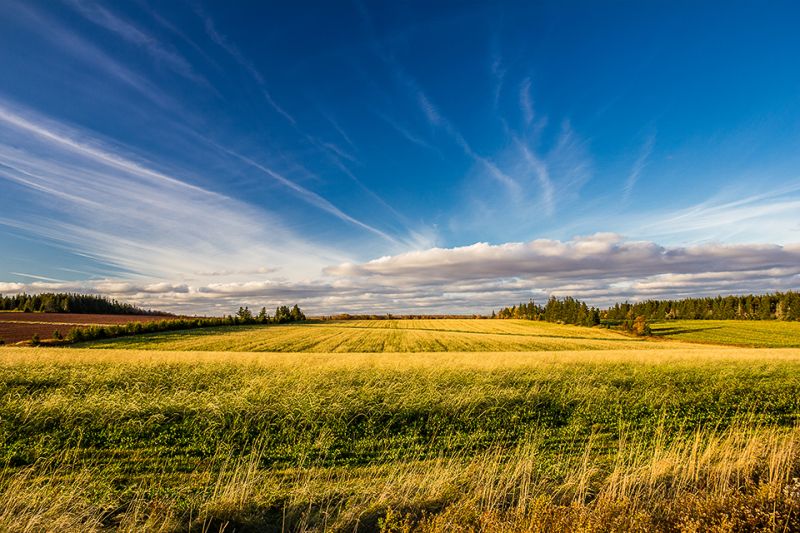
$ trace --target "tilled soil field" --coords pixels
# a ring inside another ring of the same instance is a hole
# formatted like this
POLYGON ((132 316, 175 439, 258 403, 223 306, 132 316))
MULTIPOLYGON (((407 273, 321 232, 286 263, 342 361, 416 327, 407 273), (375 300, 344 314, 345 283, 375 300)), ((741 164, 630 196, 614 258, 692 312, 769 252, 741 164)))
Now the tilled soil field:
POLYGON ((145 322, 167 320, 178 317, 159 315, 117 315, 95 314, 59 313, 37 313, 3 312, 0 315, 0 339, 7 344, 28 340, 35 334, 41 339, 53 338, 56 330, 65 335, 72 329, 79 326, 123 324, 134 322, 145 322))

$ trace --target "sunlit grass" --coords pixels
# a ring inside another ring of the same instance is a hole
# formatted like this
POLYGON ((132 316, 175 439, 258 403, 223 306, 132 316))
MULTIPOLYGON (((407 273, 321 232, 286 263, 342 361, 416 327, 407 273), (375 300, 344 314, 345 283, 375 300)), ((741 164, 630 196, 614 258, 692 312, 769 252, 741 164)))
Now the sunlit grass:
POLYGON ((0 349, 0 426, 4 472, 0 480, 0 529, 36 530, 49 522, 66 531, 108 527, 131 530, 200 530, 277 528, 323 530, 424 529, 436 531, 469 530, 678 529, 722 524, 722 530, 739 530, 751 523, 783 526, 796 517, 800 494, 792 478, 800 476, 797 424, 800 411, 800 349, 759 350, 698 345, 681 349, 656 341, 656 349, 551 352, 315 353, 161 352, 148 350, 37 348, 0 349))

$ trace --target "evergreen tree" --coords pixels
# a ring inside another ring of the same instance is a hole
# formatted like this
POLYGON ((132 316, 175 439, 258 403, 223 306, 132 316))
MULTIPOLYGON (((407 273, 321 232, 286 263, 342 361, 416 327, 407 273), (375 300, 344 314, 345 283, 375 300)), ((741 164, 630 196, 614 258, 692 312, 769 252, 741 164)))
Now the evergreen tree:
POLYGON ((249 323, 254 322, 254 318, 252 313, 248 307, 240 307, 236 315, 236 316, 241 322, 245 323, 249 323))
POLYGON ((500 319, 517 318, 583 325, 598 325, 601 318, 612 323, 622 324, 627 323, 631 331, 636 318, 642 316, 647 320, 698 319, 725 320, 737 319, 742 320, 800 320, 800 294, 790 291, 785 293, 778 293, 763 295, 730 296, 722 297, 688 298, 680 300, 649 300, 632 304, 628 302, 617 303, 601 312, 572 297, 559 298, 551 297, 543 307, 536 306, 533 301, 500 309, 494 316, 500 319))
POLYGON ((100 296, 65 293, 43 293, 32 295, 22 293, 11 296, 0 296, 0 310, 31 312, 46 312, 108 314, 164 315, 167 313, 145 310, 132 305, 100 296))
POLYGON ((292 308, 290 312, 290 320, 294 322, 300 321, 304 321, 306 317, 302 312, 296 303, 292 308))

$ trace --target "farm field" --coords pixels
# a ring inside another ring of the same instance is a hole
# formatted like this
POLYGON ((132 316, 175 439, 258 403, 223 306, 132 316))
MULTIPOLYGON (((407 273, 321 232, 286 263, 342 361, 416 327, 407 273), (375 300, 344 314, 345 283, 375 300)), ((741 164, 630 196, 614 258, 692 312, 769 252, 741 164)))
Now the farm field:
POLYGON ((800 521, 800 349, 761 349, 630 338, 608 330, 519 321, 432 320, 353 322, 223 328, 99 341, 78 348, 0 348, 0 529, 223 531, 430 531, 719 530, 798 530, 800 521), (265 347, 271 333, 302 352, 246 352, 265 347), (413 352, 427 335, 440 335, 442 350, 413 352), (319 351, 333 334, 352 337, 336 347, 349 353, 319 351), (404 346, 404 352, 379 352, 379 347, 404 346), (468 344, 473 339, 472 351, 444 351, 468 344), (520 352, 527 341, 539 348, 520 352), (506 349, 477 352, 495 344, 506 349))
POLYGON ((736 345, 750 347, 800 347, 800 322, 765 321, 745 320, 740 321, 732 320, 676 320, 653 323, 651 327, 654 335, 664 338, 685 341, 724 345, 736 345))
POLYGON ((6 343, 12 343, 30 339, 35 334, 44 339, 53 337, 56 330, 63 335, 75 327, 80 326, 123 324, 134 322, 148 322, 168 319, 175 317, 154 315, 121 315, 99 314, 59 313, 40 313, 0 312, 0 339, 6 343))
POLYGON ((450 319, 421 320, 403 319, 404 320, 324 321, 282 325, 228 326, 195 330, 158 333, 93 342, 86 346, 94 348, 182 351, 242 351, 334 353, 343 352, 531 351, 643 349, 666 348, 680 349, 681 343, 667 343, 627 336, 615 331, 521 320, 496 320, 450 319))

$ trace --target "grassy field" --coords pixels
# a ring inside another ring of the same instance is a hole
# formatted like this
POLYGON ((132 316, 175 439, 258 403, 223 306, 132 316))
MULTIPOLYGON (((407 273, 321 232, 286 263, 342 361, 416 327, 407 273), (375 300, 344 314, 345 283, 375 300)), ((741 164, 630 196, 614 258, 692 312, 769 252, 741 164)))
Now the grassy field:
POLYGON ((690 342, 751 347, 800 347, 800 322, 763 321, 703 320, 678 320, 655 323, 651 325, 654 335, 665 338, 690 342))
POLYGON ((100 342, 85 348, 0 348, 0 530, 257 531, 383 531, 652 530, 786 531, 800 529, 800 350, 727 347, 625 337, 612 331, 516 321, 435 320, 325 323, 154 335, 100 342), (346 352, 360 348, 368 353, 245 353, 270 346, 313 352, 327 346, 346 352), (500 345, 503 351, 447 351, 465 345, 474 350, 500 345), (393 346, 420 353, 375 353, 393 346))
MULTIPOLYGON (((169 332, 95 342, 85 345, 94 348, 181 351, 244 351, 333 353, 342 352, 430 352, 455 351, 536 351, 646 349, 665 348, 665 343, 622 335, 618 332, 599 328, 589 328, 519 320, 422 319, 418 320, 393 320, 322 322, 282 325, 221 327, 181 332, 169 332)), ((680 349, 681 343, 668 343, 671 348, 680 349)))

